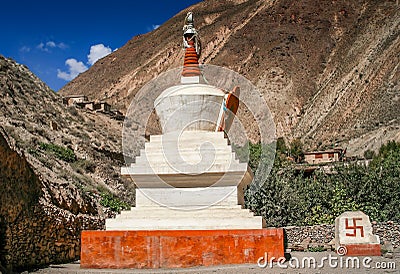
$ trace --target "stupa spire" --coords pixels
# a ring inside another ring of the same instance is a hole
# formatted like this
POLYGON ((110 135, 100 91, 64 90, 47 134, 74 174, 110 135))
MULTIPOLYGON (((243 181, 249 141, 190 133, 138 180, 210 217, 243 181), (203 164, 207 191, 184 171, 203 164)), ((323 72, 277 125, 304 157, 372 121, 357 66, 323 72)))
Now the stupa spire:
POLYGON ((183 66, 181 82, 184 83, 199 83, 201 73, 199 66, 199 59, 201 52, 201 46, 199 36, 197 31, 194 26, 193 16, 192 12, 188 12, 185 18, 185 23, 183 29, 183 46, 185 50, 184 64, 183 66))

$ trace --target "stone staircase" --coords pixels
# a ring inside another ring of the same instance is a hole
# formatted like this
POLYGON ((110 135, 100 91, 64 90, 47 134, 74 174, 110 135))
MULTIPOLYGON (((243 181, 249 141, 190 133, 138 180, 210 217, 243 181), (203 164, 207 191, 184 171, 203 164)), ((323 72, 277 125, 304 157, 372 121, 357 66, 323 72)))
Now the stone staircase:
POLYGON ((213 206, 205 209, 189 210, 183 210, 171 209, 163 207, 134 207, 129 211, 123 211, 114 219, 107 219, 106 224, 107 230, 190 230, 227 229, 253 229, 265 227, 261 216, 255 216, 247 209, 242 209, 239 205, 235 207, 229 206, 213 206))
POLYGON ((225 137, 223 132, 201 131, 184 131, 178 135, 173 132, 162 135, 150 136, 150 140, 141 151, 134 164, 122 168, 122 174, 130 176, 138 187, 136 191, 136 206, 129 211, 123 211, 113 219, 106 219, 106 230, 204 230, 227 229, 260 229, 266 226, 261 216, 256 216, 247 209, 243 209, 244 201, 243 197, 245 189, 252 180, 252 174, 246 163, 240 163, 225 137))

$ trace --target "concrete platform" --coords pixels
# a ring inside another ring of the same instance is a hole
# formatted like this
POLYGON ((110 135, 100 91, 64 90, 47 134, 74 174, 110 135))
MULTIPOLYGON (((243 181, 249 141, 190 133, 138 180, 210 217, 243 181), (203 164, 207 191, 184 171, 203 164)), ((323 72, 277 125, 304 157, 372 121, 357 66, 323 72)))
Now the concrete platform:
POLYGON ((267 252, 269 258, 276 257, 284 257, 284 234, 283 229, 272 229, 238 230, 230 229, 228 230, 175 230, 147 231, 82 231, 81 264, 81 268, 182 268, 198 266, 209 266, 231 264, 254 263, 267 252))

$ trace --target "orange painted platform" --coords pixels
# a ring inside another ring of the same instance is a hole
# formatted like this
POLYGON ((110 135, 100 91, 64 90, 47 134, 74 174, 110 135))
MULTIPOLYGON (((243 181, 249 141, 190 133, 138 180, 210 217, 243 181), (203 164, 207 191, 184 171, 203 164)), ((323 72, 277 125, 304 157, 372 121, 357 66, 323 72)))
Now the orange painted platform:
POLYGON ((172 230, 144 231, 83 231, 81 237, 81 268, 179 268, 199 266, 206 266, 230 264, 257 263, 258 258, 263 257, 267 251, 268 258, 278 258, 284 256, 284 233, 282 228, 277 229, 211 230, 172 230))
POLYGON ((347 249, 346 257, 347 256, 381 256, 381 248, 380 244, 348 244, 344 245, 347 249))

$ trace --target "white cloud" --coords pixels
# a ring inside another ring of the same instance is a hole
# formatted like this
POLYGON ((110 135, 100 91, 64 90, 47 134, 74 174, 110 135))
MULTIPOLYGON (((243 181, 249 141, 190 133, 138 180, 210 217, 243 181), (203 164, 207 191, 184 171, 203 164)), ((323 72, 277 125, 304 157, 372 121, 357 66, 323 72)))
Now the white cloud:
POLYGON ((56 42, 52 41, 48 41, 45 43, 41 42, 40 44, 36 46, 36 48, 42 51, 46 52, 50 52, 50 49, 54 48, 65 49, 69 46, 68 45, 62 42, 61 42, 57 44, 56 42))
POLYGON ((65 65, 68 66, 68 71, 66 72, 59 69, 58 70, 57 77, 64 80, 69 81, 75 78, 76 76, 85 71, 89 68, 83 64, 83 62, 75 60, 77 59, 70 58, 65 61, 65 65))
POLYGON ((58 45, 57 43, 57 47, 61 49, 65 49, 68 48, 68 45, 62 42, 61 41, 58 45))
POLYGON ((47 52, 49 51, 48 48, 46 48, 44 43, 42 41, 40 44, 36 46, 37 49, 47 52))
POLYGON ((47 47, 51 47, 52 48, 56 47, 56 46, 55 42, 51 41, 48 41, 46 44, 47 47))
POLYGON ((146 26, 147 31, 150 32, 159 28, 161 26, 158 24, 152 24, 151 26, 147 25, 149 26, 146 26))
MULTIPOLYGON (((57 77, 64 80, 69 81, 73 79, 81 73, 87 70, 88 68, 84 63, 73 58, 65 60, 65 64, 68 68, 66 72, 59 69, 57 71, 57 77)), ((87 64, 92 65, 98 60, 111 53, 112 49, 109 47, 102 44, 98 44, 90 47, 90 52, 87 56, 88 59, 87 64)), ((68 47, 66 44, 62 43, 57 44, 51 41, 46 43, 47 48, 43 43, 38 45, 38 48, 42 48, 47 49, 51 47, 57 47, 59 48, 68 47)))
POLYGON ((106 56, 112 52, 111 48, 109 47, 107 47, 102 44, 99 44, 91 46, 89 55, 87 55, 88 59, 88 64, 92 65, 98 60, 106 56))
POLYGON ((20 48, 20 52, 24 52, 25 53, 30 52, 31 48, 30 50, 30 47, 26 46, 24 46, 20 48))

